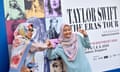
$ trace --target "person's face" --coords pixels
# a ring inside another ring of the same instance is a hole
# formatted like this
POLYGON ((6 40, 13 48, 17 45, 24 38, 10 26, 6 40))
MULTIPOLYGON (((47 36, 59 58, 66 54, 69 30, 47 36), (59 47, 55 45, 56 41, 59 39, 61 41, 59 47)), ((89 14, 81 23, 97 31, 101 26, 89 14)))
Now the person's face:
POLYGON ((60 5, 59 4, 59 0, 50 0, 51 8, 54 9, 58 8, 60 5))
POLYGON ((63 36, 66 38, 70 38, 72 33, 71 27, 67 25, 65 25, 63 29, 63 36))
POLYGON ((28 39, 31 39, 32 38, 32 34, 34 34, 30 31, 27 31, 26 35, 28 39))
POLYGON ((27 38, 31 39, 31 38, 33 34, 32 31, 33 33, 33 28, 30 24, 28 27, 28 30, 26 34, 27 38))

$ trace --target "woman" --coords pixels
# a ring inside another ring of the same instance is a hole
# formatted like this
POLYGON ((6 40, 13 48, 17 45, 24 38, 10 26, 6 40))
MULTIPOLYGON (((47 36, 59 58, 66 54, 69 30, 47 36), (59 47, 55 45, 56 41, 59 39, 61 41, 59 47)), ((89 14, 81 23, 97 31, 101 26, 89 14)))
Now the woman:
POLYGON ((70 25, 66 24, 63 24, 60 29, 62 30, 60 30, 61 32, 59 38, 60 44, 57 45, 55 49, 49 49, 48 52, 48 58, 50 59, 54 59, 58 57, 61 57, 65 64, 67 69, 66 68, 67 72, 91 72, 91 71, 87 58, 85 57, 84 48, 90 48, 90 44, 89 41, 88 36, 85 30, 79 30, 83 35, 85 37, 82 37, 78 34, 72 33, 72 29, 71 29, 70 25))
POLYGON ((29 65, 30 64, 34 64, 33 67, 35 66, 34 57, 34 53, 38 51, 43 51, 46 47, 47 49, 47 42, 45 43, 34 42, 33 39, 34 30, 33 25, 32 23, 21 23, 21 25, 20 23, 14 33, 13 47, 12 47, 11 51, 10 68, 11 66, 10 72, 12 72, 12 70, 15 71, 11 68, 14 68, 20 70, 24 70, 26 72, 24 69, 28 70, 30 69, 28 69, 29 65), (31 40, 32 42, 32 43, 30 42, 31 40), (27 51, 28 49, 28 53, 27 51), (27 56, 26 54, 27 52, 27 56), (24 68, 22 69, 20 68, 24 68))

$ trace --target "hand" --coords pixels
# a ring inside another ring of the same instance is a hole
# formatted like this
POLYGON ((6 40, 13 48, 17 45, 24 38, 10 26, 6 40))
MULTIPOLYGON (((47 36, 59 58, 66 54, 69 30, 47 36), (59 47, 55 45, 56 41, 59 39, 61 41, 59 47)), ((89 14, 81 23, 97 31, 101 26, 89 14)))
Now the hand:
POLYGON ((84 35, 82 36, 87 36, 87 32, 83 29, 79 29, 78 31, 84 35))
POLYGON ((25 66, 22 66, 21 71, 22 72, 31 72, 30 69, 25 66))
POLYGON ((47 48, 53 48, 53 46, 51 42, 49 41, 51 40, 46 40, 45 44, 49 47, 47 48))

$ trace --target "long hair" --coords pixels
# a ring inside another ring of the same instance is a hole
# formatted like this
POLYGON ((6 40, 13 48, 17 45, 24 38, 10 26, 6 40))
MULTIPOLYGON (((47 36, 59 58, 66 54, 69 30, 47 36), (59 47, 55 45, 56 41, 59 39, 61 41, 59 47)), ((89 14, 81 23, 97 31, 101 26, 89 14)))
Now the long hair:
MULTIPOLYGON (((51 14, 53 14, 53 11, 51 7, 50 0, 48 0, 47 4, 48 8, 48 12, 51 14)), ((59 0, 59 7, 54 10, 59 14, 57 15, 61 15, 61 1, 59 0)))

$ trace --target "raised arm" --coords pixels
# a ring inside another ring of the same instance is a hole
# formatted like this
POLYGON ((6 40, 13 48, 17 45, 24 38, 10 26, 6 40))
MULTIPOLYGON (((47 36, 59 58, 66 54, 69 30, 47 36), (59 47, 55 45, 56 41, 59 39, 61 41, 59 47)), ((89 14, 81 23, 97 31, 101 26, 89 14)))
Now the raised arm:
POLYGON ((91 48, 91 47, 88 35, 86 31, 81 29, 79 29, 79 34, 80 32, 83 36, 83 37, 78 34, 79 38, 81 41, 81 42, 85 48, 91 48))

